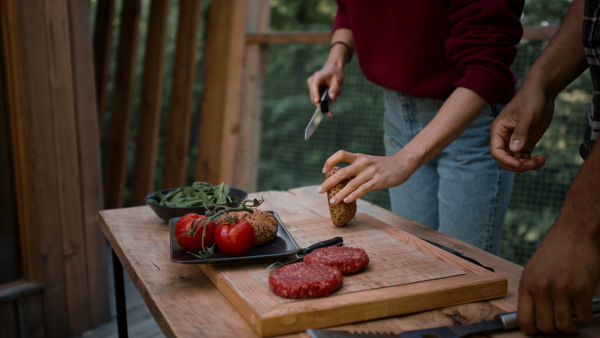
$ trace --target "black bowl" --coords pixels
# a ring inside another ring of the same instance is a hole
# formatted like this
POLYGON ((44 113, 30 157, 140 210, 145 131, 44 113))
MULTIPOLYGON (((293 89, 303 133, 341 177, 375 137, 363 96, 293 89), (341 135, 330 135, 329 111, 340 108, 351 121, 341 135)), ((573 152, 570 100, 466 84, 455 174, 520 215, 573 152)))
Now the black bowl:
MULTIPOLYGON (((158 217, 167 222, 172 218, 184 216, 189 213, 196 213, 202 215, 206 213, 206 208, 199 206, 185 207, 163 206, 158 205, 150 202, 150 200, 158 201, 160 200, 157 195, 157 191, 149 194, 145 198, 145 202, 154 212, 158 217)), ((230 207, 236 207, 240 206, 242 201, 246 199, 248 195, 245 191, 231 187, 229 191, 229 196, 238 199, 235 201, 224 204, 230 207)), ((159 191, 164 195, 171 191, 180 188, 175 188, 159 191)))

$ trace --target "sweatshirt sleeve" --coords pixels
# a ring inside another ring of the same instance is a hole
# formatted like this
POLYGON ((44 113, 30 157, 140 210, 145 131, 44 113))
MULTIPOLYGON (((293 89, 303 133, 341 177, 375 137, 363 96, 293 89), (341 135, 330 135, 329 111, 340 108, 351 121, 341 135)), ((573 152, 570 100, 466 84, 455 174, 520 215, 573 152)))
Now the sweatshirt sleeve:
POLYGON ((523 30, 520 20, 524 0, 453 0, 449 8, 448 17, 452 24, 451 36, 446 40, 446 56, 449 61, 457 63, 460 68, 464 70, 463 76, 454 83, 455 86, 465 87, 474 91, 491 104, 495 103, 511 89, 516 81, 516 77, 510 67, 517 54, 517 46, 523 34, 523 30))
POLYGON ((335 19, 334 20, 334 24, 332 29, 332 33, 338 29, 342 28, 346 28, 350 29, 350 25, 348 17, 348 14, 346 10, 346 4, 345 0, 337 0, 337 4, 338 6, 335 19))

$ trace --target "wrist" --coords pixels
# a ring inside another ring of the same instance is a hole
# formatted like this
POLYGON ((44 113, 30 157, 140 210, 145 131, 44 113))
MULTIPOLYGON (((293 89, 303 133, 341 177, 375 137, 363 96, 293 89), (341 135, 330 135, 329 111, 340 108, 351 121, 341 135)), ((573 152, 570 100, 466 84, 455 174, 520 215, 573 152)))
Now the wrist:
POLYGON ((409 145, 408 145, 402 149, 392 156, 397 162, 399 166, 402 170, 402 172, 407 173, 409 178, 417 170, 423 165, 422 161, 424 156, 410 149, 409 145))
POLYGON ((347 43, 343 41, 339 40, 331 43, 329 50, 331 56, 332 49, 337 49, 338 53, 341 51, 343 56, 343 64, 346 64, 350 62, 352 58, 353 52, 353 48, 347 43))

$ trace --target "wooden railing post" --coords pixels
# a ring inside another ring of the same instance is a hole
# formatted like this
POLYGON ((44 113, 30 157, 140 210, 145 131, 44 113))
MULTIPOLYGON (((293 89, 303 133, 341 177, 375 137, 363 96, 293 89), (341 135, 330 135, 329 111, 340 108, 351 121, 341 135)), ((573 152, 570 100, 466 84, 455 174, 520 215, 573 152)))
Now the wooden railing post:
POLYGON ((201 108, 199 142, 196 166, 196 180, 208 182, 215 185, 220 183, 231 184, 236 168, 236 147, 241 128, 239 118, 242 88, 242 73, 245 43, 246 13, 248 9, 248 0, 222 0, 211 2, 207 32, 204 78, 203 94, 201 108))
POLYGON ((137 50, 139 34, 139 24, 141 12, 141 0, 124 0, 121 12, 121 24, 119 32, 119 48, 117 55, 114 85, 113 104, 110 125, 108 144, 106 151, 106 165, 104 177, 104 188, 105 208, 109 209, 123 206, 127 164, 127 151, 129 147, 129 132, 132 118, 134 85, 137 50))
POLYGON ((169 107, 167 132, 164 156, 164 168, 162 185, 163 189, 181 187, 185 185, 188 160, 191 130, 189 126, 192 120, 192 107, 196 69, 196 61, 201 9, 201 0, 181 1, 178 21, 175 52, 173 63, 172 83, 169 107))
MULTIPOLYGON (((252 192, 257 190, 257 183, 259 167, 261 135, 262 128, 261 121, 264 105, 264 90, 267 60, 268 46, 256 44, 245 44, 242 101, 240 112, 240 135, 238 139, 236 151, 236 163, 245 170, 235 170, 231 185, 252 192)), ((268 31, 270 22, 270 5, 268 0, 249 0, 249 6, 247 16, 246 33, 263 33, 268 31)))
POLYGON ((157 163, 157 157, 162 97, 168 22, 170 0, 153 0, 150 5, 150 16, 148 22, 148 29, 144 59, 143 80, 141 84, 141 93, 138 117, 138 126, 135 147, 135 159, 132 180, 130 205, 144 205, 144 197, 154 190, 155 175, 157 163))

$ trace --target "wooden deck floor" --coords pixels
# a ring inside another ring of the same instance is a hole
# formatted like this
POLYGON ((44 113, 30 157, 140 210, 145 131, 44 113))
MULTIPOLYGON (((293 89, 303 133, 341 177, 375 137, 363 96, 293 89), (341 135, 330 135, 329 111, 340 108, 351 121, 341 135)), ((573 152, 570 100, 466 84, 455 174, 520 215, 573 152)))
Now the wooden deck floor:
MULTIPOLYGON (((131 281, 128 275, 124 271, 127 315, 128 333, 129 337, 142 338, 154 338, 165 337, 150 313, 141 296, 131 281)), ((107 259, 110 289, 111 315, 111 321, 87 331, 80 335, 71 338, 118 338, 118 333, 114 292, 114 284, 112 264, 112 255, 110 247, 107 244, 107 259)))

